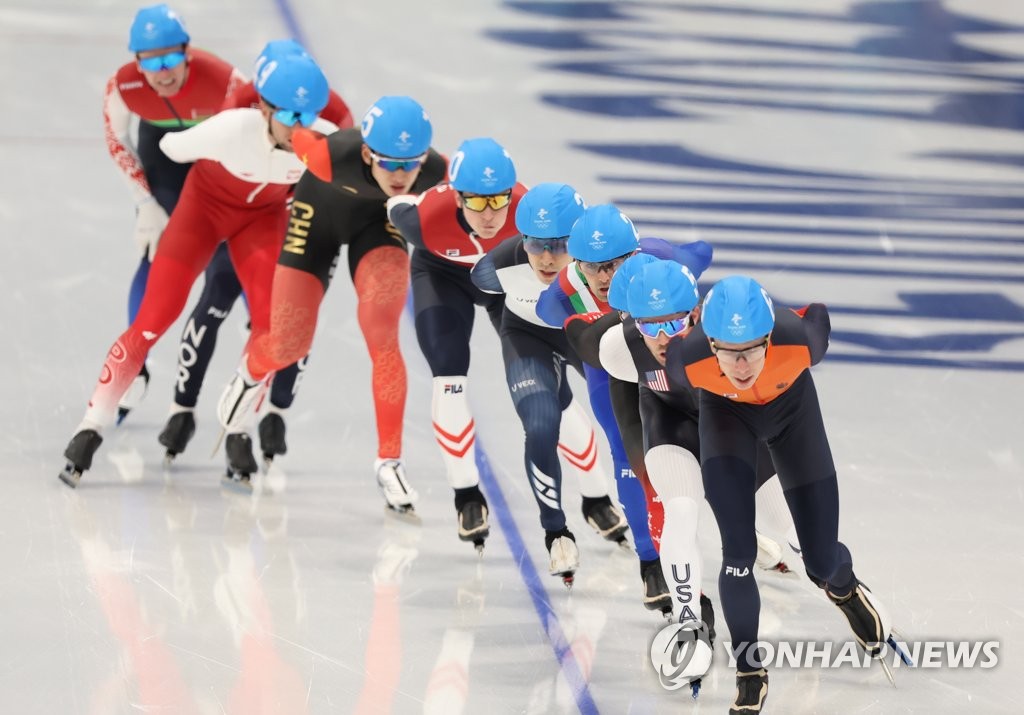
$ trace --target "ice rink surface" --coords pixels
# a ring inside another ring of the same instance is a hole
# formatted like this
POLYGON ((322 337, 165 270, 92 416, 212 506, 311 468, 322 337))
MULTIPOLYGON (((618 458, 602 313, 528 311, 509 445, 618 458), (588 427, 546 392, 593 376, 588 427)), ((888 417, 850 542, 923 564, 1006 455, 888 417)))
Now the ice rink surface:
MULTIPOLYGON (((266 40, 290 35, 303 39, 357 115, 382 94, 414 94, 433 114, 436 148, 450 154, 463 138, 492 135, 511 151, 523 182, 568 181, 591 203, 614 201, 649 235, 712 242, 716 257, 704 283, 736 271, 752 273, 785 306, 825 301, 834 320, 830 354, 815 373, 841 482, 841 536, 853 551, 857 573, 890 608, 896 626, 913 641, 1000 641, 996 668, 900 668, 894 690, 878 668, 772 668, 766 713, 1010 713, 1023 709, 1024 504, 1021 402, 1024 391, 1024 4, 1011 0, 841 2, 836 0, 717 2, 261 2, 180 0, 194 41, 247 69, 266 40)), ((242 307, 227 322, 201 403, 197 438, 169 472, 156 439, 170 404, 179 322, 152 353, 150 395, 120 428, 109 430, 94 467, 74 493, 55 478, 109 345, 124 327, 127 287, 135 265, 131 202, 103 144, 100 102, 106 79, 125 60, 127 30, 137 5, 123 1, 5 0, 0 7, 0 151, 0 223, 4 235, 0 412, 0 713, 106 715, 125 713, 725 713, 734 695, 734 674, 720 649, 699 700, 661 688, 646 651, 664 621, 642 608, 636 558, 599 540, 581 520, 577 491, 567 480, 564 502, 583 557, 572 593, 547 574, 543 536, 522 466, 522 434, 504 383, 498 341, 482 315, 474 339, 470 386, 495 526, 482 560, 456 536, 451 498, 430 426, 430 376, 407 320, 401 335, 410 375, 405 454, 410 477, 421 494, 419 526, 386 515, 371 472, 375 441, 367 364, 348 275, 340 271, 328 295, 303 388, 289 418, 289 450, 248 498, 221 489, 214 402, 246 339, 242 307)), ((807 580, 760 574, 762 638, 843 642, 850 634, 841 616, 807 580)), ((705 590, 717 604, 718 536, 709 508, 704 510, 705 590)))

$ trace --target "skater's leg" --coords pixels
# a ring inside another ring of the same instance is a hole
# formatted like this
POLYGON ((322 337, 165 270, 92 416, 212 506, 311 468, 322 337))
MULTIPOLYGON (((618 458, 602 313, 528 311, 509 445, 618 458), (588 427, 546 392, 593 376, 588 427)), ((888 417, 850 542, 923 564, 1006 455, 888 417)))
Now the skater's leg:
POLYGON ((547 531, 559 531, 565 527, 566 521, 561 502, 561 489, 562 475, 558 457, 559 436, 562 413, 558 395, 559 385, 550 360, 543 362, 537 358, 530 357, 513 360, 506 365, 506 377, 513 403, 525 433, 525 470, 539 510, 541 526, 547 531))
POLYGON ((398 332, 400 318, 408 295, 409 277, 409 258, 404 249, 392 246, 382 246, 366 252, 358 262, 352 275, 358 301, 358 320, 371 359, 372 369, 372 388, 378 436, 378 459, 399 459, 402 451, 402 427, 407 392, 406 369, 399 345, 398 332))
POLYGON ((192 284, 214 251, 216 244, 213 240, 203 240, 194 234, 189 235, 189 227, 184 220, 176 222, 173 218, 164 235, 150 272, 149 285, 134 323, 115 343, 108 353, 100 378, 83 420, 83 427, 87 426, 99 432, 113 421, 118 402, 138 374, 151 347, 179 316, 187 299, 192 284))
POLYGON ((713 510, 722 537, 722 564, 719 580, 719 590, 724 617, 729 628, 739 673, 748 673, 760 670, 762 666, 756 647, 759 625, 760 598, 754 572, 757 547, 755 525, 755 503, 757 438, 733 412, 730 405, 702 400, 699 426, 703 480, 706 497, 713 510))
POLYGON ((640 390, 637 384, 615 379, 609 376, 609 395, 615 419, 627 457, 628 462, 643 490, 647 512, 647 526, 650 537, 656 551, 660 550, 660 541, 664 518, 662 501, 651 484, 647 468, 644 461, 645 447, 643 426, 640 415, 640 390))
POLYGON ((594 414, 605 433, 612 451, 613 468, 619 500, 622 505, 633 536, 637 553, 640 559, 646 561, 657 559, 658 555, 653 543, 647 523, 648 517, 646 498, 643 489, 630 466, 612 409, 609 392, 607 373, 602 370, 594 370, 587 364, 585 371, 591 404, 594 414))
POLYGON ((215 348, 218 332, 242 290, 229 256, 227 244, 221 244, 206 269, 204 288, 183 330, 179 346, 177 371, 173 400, 176 405, 183 408, 194 408, 215 348))
POLYGON ((436 274, 430 270, 414 268, 412 282, 416 333, 421 350, 433 373, 432 422, 435 436, 445 464, 449 485, 454 489, 475 487, 480 481, 475 458, 475 424, 469 407, 466 376, 470 359, 469 343, 473 325, 475 307, 467 288, 446 276, 436 274))

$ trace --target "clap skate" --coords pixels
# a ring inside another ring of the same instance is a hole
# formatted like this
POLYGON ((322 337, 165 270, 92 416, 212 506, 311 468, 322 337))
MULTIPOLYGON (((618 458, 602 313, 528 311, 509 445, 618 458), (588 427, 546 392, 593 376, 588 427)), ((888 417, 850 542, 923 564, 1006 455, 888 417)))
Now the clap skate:
POLYGON ((163 466, 168 467, 177 455, 183 452, 195 433, 196 424, 192 409, 188 409, 172 414, 158 438, 159 443, 166 448, 163 466))
POLYGON ((147 393, 150 376, 147 365, 143 364, 142 368, 125 393, 122 397, 118 405, 118 413, 115 424, 120 425, 130 412, 133 409, 139 405, 147 393))
POLYGON ((550 556, 550 563, 549 568, 551 575, 560 577, 567 588, 571 589, 574 582, 574 576, 579 567, 579 553, 574 536, 567 528, 563 527, 560 531, 546 531, 545 544, 550 556))
POLYGON ((629 549, 629 544, 625 535, 628 530, 628 524, 622 513, 613 505, 609 496, 599 497, 584 497, 582 507, 583 515, 586 522, 594 528, 598 535, 607 540, 616 543, 624 548, 629 549))
POLYGON ((836 596, 826 588, 826 595, 840 610, 846 618, 858 643, 869 656, 879 661, 888 680, 895 688, 895 682, 890 669, 884 658, 886 644, 898 653, 905 664, 913 666, 913 662, 893 637, 888 612, 874 594, 862 583, 858 581, 856 587, 846 596, 836 596))
MULTIPOLYGON (((685 619, 661 629, 652 641, 650 648, 651 662, 658 674, 661 684, 668 689, 676 689, 685 684, 690 685, 692 697, 696 700, 700 691, 702 679, 710 669, 713 658, 713 626, 692 617, 687 608, 685 619)), ((710 616, 713 620, 713 612, 710 616)))
POLYGON ((783 575, 796 577, 796 575, 784 561, 782 547, 774 540, 756 531, 757 553, 755 561, 756 566, 764 570, 777 573, 783 575))
POLYGON ((253 452, 251 437, 246 433, 232 433, 227 435, 225 443, 225 449, 227 460, 227 467, 222 482, 224 486, 250 494, 252 490, 251 476, 259 470, 253 452))
POLYGON ((279 412, 269 412, 259 421, 258 431, 263 458, 264 470, 269 468, 275 456, 287 454, 287 447, 285 438, 286 430, 285 421, 279 412))
POLYGON ((80 431, 75 434, 64 451, 64 456, 68 460, 59 477, 68 487, 76 488, 84 472, 91 468, 93 456, 103 440, 96 430, 86 429, 80 431))
POLYGON ((461 541, 472 541, 478 553, 482 558, 485 540, 489 536, 488 509, 487 504, 478 486, 456 490, 455 503, 459 528, 458 534, 461 541))
POLYGON ((736 676, 737 690, 736 698, 729 711, 729 715, 753 715, 761 712, 767 695, 768 683, 768 675, 764 668, 748 673, 738 671, 736 676))
POLYGON ((244 361, 223 391, 218 403, 218 419, 225 430, 235 430, 243 428, 248 415, 257 411, 269 385, 269 375, 258 381, 254 380, 249 374, 244 361))
POLYGON ((671 595, 663 574, 660 558, 652 560, 640 562, 641 577, 644 590, 643 603, 646 609, 653 611, 660 611, 667 620, 671 621, 673 612, 673 605, 671 595))
POLYGON ((374 463, 374 468, 378 485, 386 501, 387 508, 399 514, 414 516, 414 505, 418 498, 418 492, 410 486, 404 471, 404 467, 400 459, 378 459, 374 463))
MULTIPOLYGON (((715 614, 711 599, 701 592, 699 599, 701 608, 702 630, 707 636, 707 644, 710 652, 709 661, 713 654, 714 645, 716 636, 715 625, 715 614)), ((702 676, 694 680, 690 683, 691 687, 691 694, 694 699, 698 698, 702 684, 702 676)))

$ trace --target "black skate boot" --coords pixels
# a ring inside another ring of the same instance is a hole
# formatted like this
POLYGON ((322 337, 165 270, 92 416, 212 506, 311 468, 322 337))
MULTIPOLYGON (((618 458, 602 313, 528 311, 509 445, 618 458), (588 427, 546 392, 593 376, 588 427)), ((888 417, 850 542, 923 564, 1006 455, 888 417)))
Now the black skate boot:
POLYGON ((258 432, 265 465, 269 467, 275 456, 287 454, 287 447, 285 438, 286 428, 283 417, 278 412, 270 412, 260 420, 258 427, 258 432))
POLYGON ((485 539, 489 536, 488 509, 486 500, 478 486, 455 490, 455 505, 459 527, 458 534, 461 541, 472 541, 478 553, 482 556, 485 539))
POLYGON ((116 419, 116 424, 120 425, 130 412, 133 409, 138 406, 147 393, 150 376, 147 365, 143 364, 139 374, 133 381, 126 393, 122 397, 118 406, 118 415, 116 419))
POLYGON ((751 715, 760 713, 766 699, 768 686, 768 675, 764 668, 748 673, 737 671, 736 679, 737 685, 737 693, 735 701, 729 711, 729 715, 751 715))
POLYGON ((858 581, 854 589, 844 596, 836 596, 826 588, 826 595, 840 610, 846 618, 859 645, 874 659, 881 656, 889 636, 889 619, 886 611, 867 587, 858 581))
POLYGON ((68 487, 76 488, 83 473, 91 468, 93 456, 103 440, 96 430, 86 429, 75 434, 64 451, 64 456, 68 460, 59 477, 68 487))
MULTIPOLYGON (((716 638, 714 609, 711 600, 702 592, 699 597, 701 609, 701 619, 703 623, 703 631, 707 634, 708 642, 708 647, 713 654, 714 643, 716 638)), ((691 694, 694 699, 698 698, 702 685, 702 677, 694 679, 690 684, 691 690, 691 694)))
POLYGON ((905 664, 913 667, 914 661, 894 637, 888 612, 879 600, 863 583, 856 581, 856 585, 852 591, 844 596, 836 596, 826 586, 825 591, 828 597, 841 611, 846 618, 858 643, 870 657, 877 659, 891 685, 896 686, 893 674, 885 659, 885 649, 887 645, 897 653, 905 664))
POLYGON ((166 448, 164 464, 169 465, 177 455, 183 452, 194 435, 196 426, 194 416, 191 410, 173 413, 158 438, 159 443, 166 448))
POLYGON ((560 531, 545 531, 545 544, 550 556, 549 570, 552 575, 561 577, 566 587, 571 589, 574 582, 574 575, 579 566, 579 552, 575 542, 575 536, 564 526, 560 531))
POLYGON ((582 510, 586 522, 593 527, 602 538, 628 548, 628 544, 625 535, 628 530, 628 524, 622 513, 612 505, 610 497, 606 495, 602 497, 583 497, 582 510))
POLYGON ((247 492, 251 492, 251 475, 258 471, 258 467, 253 452, 251 437, 245 433, 233 433, 227 435, 225 445, 227 460, 227 467, 223 483, 228 486, 247 492))
POLYGON ((640 560, 640 569, 644 590, 643 605, 649 610, 661 612, 667 619, 671 620, 673 609, 672 599, 662 569, 660 559, 648 560, 650 561, 640 560))
POLYGON ((715 614, 712 602, 704 593, 701 593, 700 600, 702 619, 707 629, 711 645, 713 646, 716 638, 715 623, 715 614))

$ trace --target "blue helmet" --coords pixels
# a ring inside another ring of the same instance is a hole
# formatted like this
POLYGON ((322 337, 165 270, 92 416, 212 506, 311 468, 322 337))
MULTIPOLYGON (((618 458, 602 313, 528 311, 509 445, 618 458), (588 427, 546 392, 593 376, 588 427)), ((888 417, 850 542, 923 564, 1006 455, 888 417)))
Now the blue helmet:
POLYGON ((525 236, 537 238, 563 238, 568 236, 572 226, 585 210, 585 203, 578 193, 568 184, 552 183, 542 183, 531 188, 521 199, 516 210, 515 219, 517 230, 525 236))
POLYGON ((612 204, 602 204, 586 208, 583 214, 570 230, 568 248, 571 256, 576 260, 591 262, 604 262, 631 253, 639 247, 638 233, 630 219, 612 204))
POLYGON ((694 309, 699 301, 699 293, 694 276, 687 267, 673 260, 656 260, 641 265, 628 285, 627 292, 628 311, 633 317, 642 319, 688 312, 694 309))
POLYGON ((140 8, 137 12, 130 29, 128 50, 136 53, 180 45, 189 44, 190 38, 181 19, 167 4, 159 4, 140 8))
POLYGON ((743 343, 766 336, 772 331, 775 321, 773 304, 766 292, 755 280, 747 276, 734 275, 725 278, 716 283, 705 297, 701 317, 704 332, 709 338, 730 343, 743 343))
POLYGON ((432 138, 432 126, 429 116, 420 104, 409 96, 384 96, 377 100, 367 111, 362 119, 361 130, 364 143, 374 152, 383 156, 400 159, 419 157, 429 150, 432 138))
POLYGON ((278 108, 298 113, 318 113, 326 106, 329 96, 329 84, 318 64, 307 54, 283 54, 270 58, 262 64, 254 82, 258 94, 267 102, 278 108))
POLYGON ((281 58, 291 55, 308 55, 308 51, 298 42, 292 39, 282 39, 269 41, 261 51, 256 61, 253 73, 255 77, 259 77, 262 68, 272 61, 280 61, 281 58))
POLYGON ((484 195, 494 195, 509 191, 516 183, 516 172, 511 158, 507 151, 492 138, 476 138, 463 141, 449 162, 449 174, 451 186, 458 191, 484 195))
POLYGON ((646 264, 660 260, 649 253, 638 252, 627 259, 614 274, 611 281, 608 294, 608 303, 614 310, 629 312, 627 296, 628 287, 632 279, 646 264))

